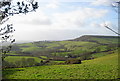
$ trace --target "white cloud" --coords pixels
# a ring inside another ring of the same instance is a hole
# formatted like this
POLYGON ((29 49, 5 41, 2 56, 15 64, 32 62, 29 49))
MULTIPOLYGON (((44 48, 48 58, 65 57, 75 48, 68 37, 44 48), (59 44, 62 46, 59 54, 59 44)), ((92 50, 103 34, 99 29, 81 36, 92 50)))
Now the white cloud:
POLYGON ((56 26, 57 29, 58 27, 63 29, 64 28, 72 29, 77 28, 83 27, 87 25, 86 23, 88 23, 88 20, 93 19, 98 19, 104 16, 106 16, 104 15, 108 12, 105 10, 98 10, 90 8, 80 8, 79 10, 75 10, 70 12, 62 13, 57 13, 52 16, 55 18, 54 21, 56 23, 54 23, 56 26))
POLYGON ((55 9, 59 8, 60 4, 61 3, 57 0, 52 0, 49 2, 45 2, 48 4, 44 4, 46 5, 41 9, 55 9))
MULTIPOLYGON (((78 37, 81 35, 88 34, 101 34, 101 33, 105 34, 105 31, 108 34, 110 33, 106 31, 103 27, 103 30, 102 27, 97 27, 99 26, 96 24, 91 25, 91 23, 94 23, 90 21, 95 20, 96 20, 101 18, 105 16, 108 11, 103 9, 87 8, 79 7, 78 9, 78 7, 71 11, 68 10, 63 12, 51 13, 50 14, 45 12, 44 13, 44 9, 39 9, 35 12, 30 13, 26 15, 14 16, 13 17, 11 21, 14 22, 14 27, 16 30, 14 35, 17 41, 18 40, 52 40, 59 40, 70 39, 78 37), (94 26, 96 27, 91 27, 94 26), (98 31, 95 31, 96 30, 98 31)), ((45 5, 45 8, 48 9, 52 8, 55 9, 59 7, 55 7, 56 4, 60 4, 56 2, 57 3, 53 3, 54 6, 52 6, 52 3, 45 5)))
POLYGON ((53 8, 54 9, 59 7, 59 4, 55 2, 53 2, 48 4, 47 3, 46 8, 53 8))
POLYGON ((106 21, 104 22, 98 23, 94 22, 90 24, 91 28, 91 29, 95 29, 96 31, 93 33, 104 35, 106 34, 111 35, 116 35, 116 34, 104 26, 107 26, 117 32, 118 32, 118 27, 114 25, 113 24, 111 21, 106 21))
POLYGON ((54 13, 50 15, 45 14, 44 12, 40 10, 40 11, 30 13, 30 14, 18 16, 14 16, 12 22, 13 20, 15 24, 24 25, 29 25, 36 26, 36 28, 37 28, 41 29, 39 28, 45 29, 43 28, 47 29, 45 28, 58 29, 73 29, 83 27, 87 25, 86 23, 88 23, 87 20, 92 19, 97 19, 102 17, 108 12, 105 10, 98 10, 90 8, 79 8, 79 9, 67 12, 61 13, 54 13))
POLYGON ((23 15, 15 15, 11 20, 11 22, 13 22, 17 24, 22 24, 35 25, 50 25, 51 23, 50 18, 46 15, 44 15, 46 14, 41 11, 35 11, 37 12, 33 12, 26 15, 22 14, 23 15))
POLYGON ((96 0, 92 2, 92 5, 98 6, 101 5, 107 6, 111 5, 111 3, 115 0, 96 0))
POLYGON ((90 26, 96 28, 105 28, 105 26, 109 26, 109 27, 113 28, 113 23, 110 21, 107 21, 103 22, 99 22, 101 23, 93 22, 91 23, 90 26))
POLYGON ((94 0, 39 0, 39 2, 49 2, 53 1, 64 2, 92 2, 94 0))
POLYGON ((59 7, 55 4, 49 4, 45 7, 50 8, 56 8, 59 7))

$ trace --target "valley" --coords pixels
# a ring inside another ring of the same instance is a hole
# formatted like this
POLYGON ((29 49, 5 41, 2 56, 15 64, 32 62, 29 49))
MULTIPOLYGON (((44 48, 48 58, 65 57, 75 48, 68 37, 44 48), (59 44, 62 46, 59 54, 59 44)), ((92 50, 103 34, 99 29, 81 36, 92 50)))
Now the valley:
POLYGON ((18 44, 14 44, 12 48, 11 52, 6 55, 5 60, 3 63, 3 75, 4 79, 114 79, 118 78, 118 51, 120 44, 118 41, 119 37, 115 36, 98 36, 86 35, 72 40, 58 41, 41 41, 33 42, 18 44))

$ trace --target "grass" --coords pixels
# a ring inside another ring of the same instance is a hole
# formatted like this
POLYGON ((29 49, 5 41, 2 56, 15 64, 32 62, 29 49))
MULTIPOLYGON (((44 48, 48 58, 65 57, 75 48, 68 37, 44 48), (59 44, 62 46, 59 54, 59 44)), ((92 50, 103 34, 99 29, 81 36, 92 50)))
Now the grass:
POLYGON ((100 42, 98 43, 105 43, 106 44, 113 43, 115 43, 113 44, 118 43, 118 39, 116 38, 97 38, 94 37, 90 39, 100 42))
MULTIPOLYGON (((30 53, 39 57, 41 54, 45 53, 45 55, 50 56, 48 55, 56 56, 60 56, 64 57, 71 54, 71 55, 76 56, 78 56, 85 53, 86 52, 90 52, 88 53, 96 51, 98 49, 99 51, 98 52, 106 51, 108 50, 108 46, 106 45, 99 44, 95 42, 83 41, 38 41, 40 42, 26 43, 22 44, 18 44, 18 45, 20 52, 23 52, 23 54, 30 53)), ((107 44, 116 44, 118 43, 118 39, 116 38, 103 38, 95 37, 91 37, 90 40, 97 41, 100 43, 107 44)), ((112 46, 111 49, 115 48, 115 46, 112 46)), ((17 47, 16 49, 18 50, 17 47)))
POLYGON ((36 46, 34 44, 30 43, 25 43, 23 44, 19 44, 19 46, 36 46))
POLYGON ((52 50, 54 50, 53 53, 51 53, 52 55, 59 56, 63 56, 63 57, 69 54, 73 54, 78 55, 87 51, 88 51, 89 48, 89 51, 94 51, 95 50, 95 46, 98 44, 91 42, 77 41, 53 41, 51 42, 45 42, 31 43, 20 44, 20 46, 24 46, 20 48, 21 50, 22 48, 22 52, 32 52, 30 53, 39 52, 43 52, 49 50, 47 51, 52 50), (56 50, 62 51, 64 52, 54 52, 56 50), (43 48, 39 46, 41 46, 45 47, 43 48), (25 46, 29 46, 27 47, 23 47, 25 46))
POLYGON ((9 56, 5 58, 5 61, 12 62, 10 63, 15 63, 17 61, 21 61, 23 57, 24 58, 34 58, 36 62, 40 63, 39 62, 42 60, 40 58, 36 57, 24 56, 9 56))
POLYGON ((41 58, 46 59, 48 58, 45 56, 40 56, 41 58))
POLYGON ((36 47, 28 47, 26 48, 21 48, 23 52, 28 52, 40 50, 40 48, 36 47))
POLYGON ((20 54, 14 53, 7 53, 7 55, 18 55, 20 54))
POLYGON ((104 56, 108 54, 107 52, 101 52, 103 53, 98 53, 91 55, 95 58, 96 58, 104 56))
POLYGON ((108 55, 102 57, 91 60, 87 60, 82 62, 82 64, 78 64, 64 65, 59 65, 43 66, 31 67, 23 68, 19 68, 5 69, 3 72, 3 77, 7 79, 114 79, 118 78, 118 54, 116 53, 108 55))
POLYGON ((60 63, 64 63, 66 61, 54 61, 52 62, 60 63))

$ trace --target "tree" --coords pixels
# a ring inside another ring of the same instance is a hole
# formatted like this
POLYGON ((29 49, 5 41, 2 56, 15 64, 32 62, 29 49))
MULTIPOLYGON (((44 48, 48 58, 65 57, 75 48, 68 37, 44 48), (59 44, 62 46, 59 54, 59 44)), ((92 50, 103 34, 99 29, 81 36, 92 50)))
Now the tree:
MULTIPOLYGON (((33 0, 28 0, 30 1, 25 0, 20 2, 15 3, 17 4, 12 4, 12 0, 0 0, 0 25, 5 24, 5 22, 9 20, 10 16, 14 16, 16 14, 27 14, 29 12, 35 11, 38 7, 38 2, 36 2, 33 0)), ((0 48, 2 55, 2 61, 4 61, 4 57, 5 59, 7 53, 10 52, 10 51, 12 47, 12 45, 15 41, 15 38, 14 40, 12 33, 16 30, 13 28, 13 24, 8 24, 4 27, 0 26, 0 33, 1 41, 0 39, 1 43, 1 48, 0 48)))
POLYGON ((66 59, 65 64, 81 64, 81 60, 80 59, 72 58, 67 60, 66 59))
POLYGON ((97 47, 95 50, 96 53, 99 53, 101 51, 100 47, 97 47))

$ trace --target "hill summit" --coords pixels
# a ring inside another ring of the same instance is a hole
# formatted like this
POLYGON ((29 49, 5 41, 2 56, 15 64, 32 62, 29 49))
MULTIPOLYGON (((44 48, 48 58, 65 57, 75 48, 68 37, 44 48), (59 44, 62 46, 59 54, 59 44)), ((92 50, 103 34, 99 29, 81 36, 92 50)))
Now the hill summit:
POLYGON ((118 42, 120 38, 119 36, 107 36, 93 35, 86 35, 82 36, 78 38, 71 40, 69 41, 82 41, 93 42, 97 42, 95 43, 105 45, 110 44, 118 44, 120 42, 118 42))

